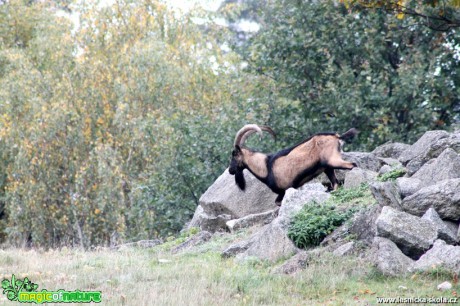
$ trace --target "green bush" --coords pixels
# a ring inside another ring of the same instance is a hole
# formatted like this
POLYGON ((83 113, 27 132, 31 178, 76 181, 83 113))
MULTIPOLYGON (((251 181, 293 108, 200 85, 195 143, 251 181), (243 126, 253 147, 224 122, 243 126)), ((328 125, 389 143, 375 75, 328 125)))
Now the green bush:
POLYGON ((407 171, 406 170, 405 168, 397 168, 388 172, 383 174, 384 175, 379 176, 378 180, 382 182, 384 182, 394 180, 399 177, 401 177, 405 175, 407 171))
POLYGON ((294 217, 292 222, 288 231, 288 236, 294 243, 297 247, 302 248, 319 245, 322 240, 336 228, 341 225, 353 215, 357 211, 354 208, 343 211, 339 211, 333 206, 326 204, 318 204, 312 201, 312 203, 305 205, 299 213, 294 217))

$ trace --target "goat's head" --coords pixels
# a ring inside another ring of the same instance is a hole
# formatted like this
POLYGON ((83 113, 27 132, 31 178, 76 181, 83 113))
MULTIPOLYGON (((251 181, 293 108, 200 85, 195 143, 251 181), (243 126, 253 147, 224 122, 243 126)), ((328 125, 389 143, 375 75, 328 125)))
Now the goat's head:
POLYGON ((270 128, 266 126, 259 126, 255 124, 248 124, 243 127, 237 132, 234 143, 234 147, 229 168, 229 173, 232 175, 236 175, 236 182, 240 188, 240 189, 245 190, 245 182, 243 174, 243 170, 247 167, 244 161, 244 152, 242 148, 247 138, 254 133, 258 133, 262 138, 263 134, 263 131, 267 131, 275 138, 275 132, 270 128))

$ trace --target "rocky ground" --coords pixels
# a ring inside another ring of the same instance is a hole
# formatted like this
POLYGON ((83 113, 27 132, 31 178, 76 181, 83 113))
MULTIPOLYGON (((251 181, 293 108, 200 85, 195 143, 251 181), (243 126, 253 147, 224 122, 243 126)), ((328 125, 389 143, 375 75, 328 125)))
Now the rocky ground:
POLYGON ((337 171, 344 188, 355 188, 363 184, 368 184, 374 198, 348 222, 326 237, 319 247, 306 250, 297 248, 287 235, 288 228, 294 216, 305 205, 314 201, 319 205, 331 197, 324 185, 328 180, 324 175, 296 190, 289 188, 279 211, 275 204, 276 195, 249 173, 245 173, 248 189, 242 193, 234 183, 234 178, 226 170, 202 196, 192 221, 186 227, 201 229, 201 233, 187 243, 191 245, 207 239, 214 233, 222 231, 232 232, 244 228, 253 227, 251 236, 229 245, 222 252, 223 257, 235 257, 239 260, 253 257, 275 263, 285 262, 278 267, 281 273, 293 273, 304 268, 312 257, 321 252, 328 252, 338 256, 357 256, 364 258, 385 275, 394 276, 437 268, 441 268, 456 274, 460 273, 460 233, 459 229, 460 211, 460 132, 428 131, 415 144, 387 143, 370 152, 352 152, 343 154, 344 159, 359 164, 353 171, 337 171))

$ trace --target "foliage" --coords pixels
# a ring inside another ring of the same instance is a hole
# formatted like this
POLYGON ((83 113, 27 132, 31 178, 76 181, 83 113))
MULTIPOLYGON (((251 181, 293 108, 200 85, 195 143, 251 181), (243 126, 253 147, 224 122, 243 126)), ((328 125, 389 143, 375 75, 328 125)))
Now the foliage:
POLYGON ((384 182, 388 181, 395 180, 399 177, 401 177, 405 175, 407 171, 406 170, 405 168, 395 168, 388 172, 383 174, 380 176, 378 178, 379 181, 384 182))
POLYGON ((86 248, 98 245, 112 245, 128 240, 146 239, 161 236, 166 237, 179 231, 194 211, 200 195, 226 167, 234 133, 246 122, 265 122, 268 117, 269 109, 260 103, 270 94, 262 88, 271 86, 269 81, 243 74, 232 65, 240 59, 233 53, 223 53, 217 45, 212 29, 208 29, 205 37, 190 15, 177 15, 160 1, 120 1, 108 6, 86 3, 74 4, 73 9, 80 12, 79 28, 74 27, 68 19, 55 13, 58 9, 52 2, 12 0, 0 5, 0 166, 0 237, 15 245, 39 245, 47 247, 74 245, 86 248), (252 97, 256 87, 260 94, 252 97))
POLYGON ((320 244, 320 242, 336 228, 344 223, 355 211, 351 209, 343 212, 336 210, 333 206, 323 205, 314 202, 304 206, 300 212, 294 217, 288 231, 288 236, 298 248, 306 248, 310 246, 316 246, 320 244))
POLYGON ((448 31, 452 29, 460 27, 460 15, 457 11, 460 6, 460 0, 427 0, 423 1, 407 0, 399 0, 395 1, 388 0, 384 1, 380 0, 341 0, 340 2, 345 4, 348 9, 369 9, 383 9, 386 11, 396 14, 398 19, 402 19, 406 16, 410 16, 415 18, 422 24, 432 29, 439 31, 448 31))
POLYGON ((288 236, 294 243, 297 247, 302 248, 319 245, 322 240, 336 228, 341 225, 362 208, 372 204, 374 200, 367 184, 361 184, 359 187, 347 189, 342 188, 332 193, 330 198, 322 204, 319 204, 314 202, 306 204, 294 217, 288 230, 288 236))
POLYGON ((340 204, 354 202, 357 200, 362 200, 364 201, 357 204, 362 204, 367 205, 373 198, 372 194, 367 184, 364 183, 359 186, 355 188, 341 188, 333 192, 332 191, 332 195, 331 202, 333 203, 340 204), (363 203, 366 202, 368 203, 363 203))
POLYGON ((320 131, 344 131, 353 126, 362 131, 353 147, 361 149, 368 149, 389 140, 411 143, 427 129, 447 129, 455 122, 459 120, 458 113, 460 109, 458 72, 460 60, 456 47, 460 38, 459 34, 453 31, 445 33, 433 31, 423 25, 415 23, 409 18, 400 19, 381 10, 348 11, 343 5, 334 5, 333 1, 295 1, 273 0, 268 2, 262 13, 263 24, 260 31, 239 50, 248 62, 250 71, 273 79, 286 99, 274 103, 272 116, 275 127, 283 133, 292 135, 311 134, 320 131))

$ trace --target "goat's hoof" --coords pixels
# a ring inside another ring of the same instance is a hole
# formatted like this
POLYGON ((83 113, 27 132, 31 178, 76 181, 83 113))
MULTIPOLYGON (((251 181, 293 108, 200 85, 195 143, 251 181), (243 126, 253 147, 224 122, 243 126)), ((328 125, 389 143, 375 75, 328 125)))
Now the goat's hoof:
POLYGON ((282 203, 279 201, 275 201, 275 203, 278 207, 282 207, 281 206, 282 203))

